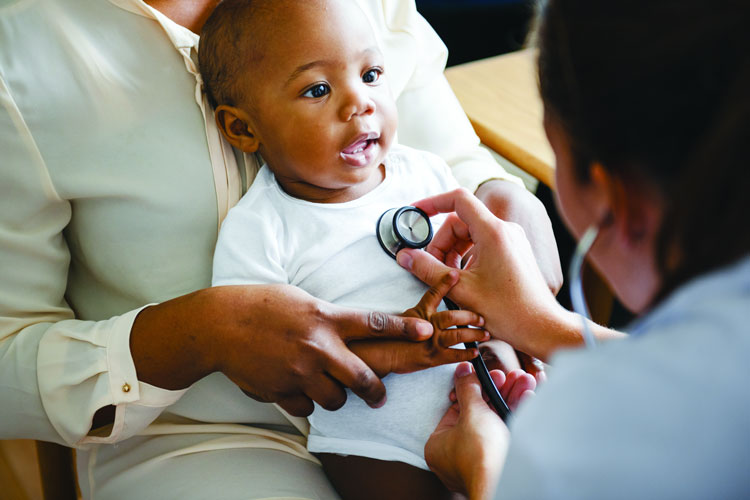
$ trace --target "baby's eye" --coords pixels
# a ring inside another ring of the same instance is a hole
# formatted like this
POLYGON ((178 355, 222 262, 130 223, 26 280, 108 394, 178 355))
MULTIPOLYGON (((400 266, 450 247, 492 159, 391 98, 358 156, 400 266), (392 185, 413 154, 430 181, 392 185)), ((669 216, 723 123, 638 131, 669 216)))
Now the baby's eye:
POLYGON ((362 77, 363 82, 368 83, 373 83, 379 79, 382 73, 382 70, 378 68, 374 68, 365 72, 362 77))
POLYGON ((302 95, 303 97, 320 98, 330 93, 330 87, 326 84, 316 84, 305 91, 302 95))

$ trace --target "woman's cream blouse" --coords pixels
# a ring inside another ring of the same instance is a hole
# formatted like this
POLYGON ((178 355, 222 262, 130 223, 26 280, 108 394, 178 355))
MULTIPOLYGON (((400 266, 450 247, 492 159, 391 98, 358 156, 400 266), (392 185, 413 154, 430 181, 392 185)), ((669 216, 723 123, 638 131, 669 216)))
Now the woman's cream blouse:
MULTIPOLYGON (((136 314, 146 305, 161 302, 210 285, 212 255, 220 221, 254 178, 255 162, 236 153, 222 140, 201 91, 195 64, 198 37, 138 0, 0 0, 0 437, 27 437, 60 442, 73 446, 120 441, 141 432, 187 391, 166 391, 138 381, 129 349, 129 334, 136 314), (107 404, 116 406, 115 424, 101 436, 90 432, 94 412, 107 404)), ((450 163, 458 180, 471 190, 487 178, 507 178, 507 174, 484 152, 442 75, 447 50, 410 2, 398 0, 358 0, 380 37, 400 115, 399 142, 438 153, 450 163)), ((206 402, 188 392, 177 413, 196 419, 206 402)), ((219 416, 212 421, 232 420, 219 416)))

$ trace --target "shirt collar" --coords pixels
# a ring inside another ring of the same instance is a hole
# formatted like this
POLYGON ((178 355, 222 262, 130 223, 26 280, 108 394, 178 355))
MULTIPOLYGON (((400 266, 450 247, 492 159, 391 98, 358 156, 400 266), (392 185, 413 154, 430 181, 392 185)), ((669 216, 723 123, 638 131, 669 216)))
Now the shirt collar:
POLYGON ((114 5, 122 9, 138 15, 156 20, 164 30, 175 48, 180 49, 185 49, 198 48, 199 36, 188 29, 176 23, 160 12, 147 4, 142 0, 108 0, 114 5))

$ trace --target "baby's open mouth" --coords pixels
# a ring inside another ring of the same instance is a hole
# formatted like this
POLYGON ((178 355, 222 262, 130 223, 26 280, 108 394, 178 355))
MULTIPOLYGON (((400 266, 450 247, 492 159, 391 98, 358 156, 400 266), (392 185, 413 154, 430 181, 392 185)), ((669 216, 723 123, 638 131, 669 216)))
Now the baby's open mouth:
POLYGON ((354 166, 363 166, 369 163, 373 156, 373 150, 378 141, 379 137, 377 133, 369 133, 367 134, 363 134, 355 139, 352 143, 341 151, 340 155, 344 161, 354 166))
POLYGON ((357 142, 346 148, 343 151, 344 154, 354 154, 361 153, 365 149, 369 147, 375 140, 373 139, 366 139, 357 142))

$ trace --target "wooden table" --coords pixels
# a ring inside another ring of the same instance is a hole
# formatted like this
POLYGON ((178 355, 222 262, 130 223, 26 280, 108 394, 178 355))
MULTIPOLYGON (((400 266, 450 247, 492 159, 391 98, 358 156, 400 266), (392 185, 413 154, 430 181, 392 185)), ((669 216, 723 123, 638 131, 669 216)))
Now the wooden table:
POLYGON ((554 156, 543 129, 543 110, 537 84, 535 66, 535 49, 521 51, 455 66, 447 69, 445 74, 482 143, 521 168, 551 187, 554 183, 554 156))

